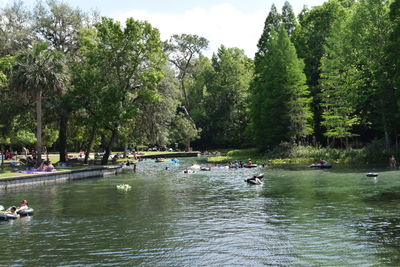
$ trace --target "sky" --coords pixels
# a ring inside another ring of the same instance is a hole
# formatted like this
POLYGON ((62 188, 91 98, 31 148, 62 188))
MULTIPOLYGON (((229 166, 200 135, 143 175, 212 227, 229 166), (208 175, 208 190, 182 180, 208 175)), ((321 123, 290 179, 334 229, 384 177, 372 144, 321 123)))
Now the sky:
MULTIPOLYGON (((210 57, 222 44, 226 47, 237 47, 244 50, 247 56, 253 58, 257 48, 257 43, 262 33, 264 23, 273 2, 280 13, 284 0, 172 0, 63 0, 73 7, 78 7, 84 11, 97 10, 101 16, 107 16, 123 22, 129 17, 139 20, 145 20, 151 23, 154 27, 160 29, 161 40, 168 40, 172 34, 194 34, 204 37, 209 40, 209 48, 203 53, 210 57)), ((300 1, 290 1, 296 15, 302 10, 303 6, 311 7, 323 4, 324 0, 304 0, 300 1)), ((4 7, 11 0, 0 0, 0 8, 4 7)), ((28 4, 35 2, 34 0, 23 0, 28 4)))

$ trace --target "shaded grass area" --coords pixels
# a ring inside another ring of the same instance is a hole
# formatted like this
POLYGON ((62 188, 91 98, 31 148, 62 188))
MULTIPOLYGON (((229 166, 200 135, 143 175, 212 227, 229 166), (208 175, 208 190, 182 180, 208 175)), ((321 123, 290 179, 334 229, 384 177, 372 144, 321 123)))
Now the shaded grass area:
MULTIPOLYGON (((26 168, 19 168, 5 167, 2 169, 0 169, 0 178, 8 177, 12 177, 25 176, 30 174, 17 172, 15 171, 19 170, 23 170, 26 168)), ((95 166, 85 165, 87 166, 79 166, 68 168, 56 168, 57 173, 58 172, 76 170, 81 170, 94 168, 95 166)))
POLYGON ((3 172, 0 172, 0 178, 11 177, 15 177, 28 175, 24 173, 22 173, 14 172, 6 169, 5 167, 3 172))

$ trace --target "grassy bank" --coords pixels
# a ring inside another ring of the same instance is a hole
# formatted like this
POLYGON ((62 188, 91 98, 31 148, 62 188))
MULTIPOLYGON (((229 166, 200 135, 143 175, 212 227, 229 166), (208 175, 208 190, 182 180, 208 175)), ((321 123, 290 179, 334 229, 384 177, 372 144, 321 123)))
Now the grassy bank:
POLYGON ((380 141, 376 141, 361 149, 344 149, 326 148, 307 146, 303 146, 284 144, 278 147, 273 150, 262 153, 255 149, 249 149, 231 150, 223 156, 209 157, 207 162, 218 163, 225 163, 230 161, 241 160, 245 163, 250 157, 255 164, 266 164, 270 166, 287 165, 297 165, 302 164, 302 165, 314 163, 319 160, 323 159, 335 164, 373 165, 387 165, 389 156, 392 155, 399 159, 398 154, 394 149, 385 149, 383 143, 380 141))

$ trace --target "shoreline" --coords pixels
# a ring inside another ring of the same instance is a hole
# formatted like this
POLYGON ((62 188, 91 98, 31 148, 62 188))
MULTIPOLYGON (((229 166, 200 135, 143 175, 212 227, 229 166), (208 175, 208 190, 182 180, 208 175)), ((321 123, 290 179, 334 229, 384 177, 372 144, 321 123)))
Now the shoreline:
POLYGON ((36 174, 32 174, 17 176, 4 177, 0 178, 0 190, 7 190, 11 188, 36 185, 45 184, 55 183, 94 178, 100 178, 105 177, 114 176, 122 172, 122 166, 104 166, 100 167, 96 167, 87 169, 61 171, 45 173, 36 174))

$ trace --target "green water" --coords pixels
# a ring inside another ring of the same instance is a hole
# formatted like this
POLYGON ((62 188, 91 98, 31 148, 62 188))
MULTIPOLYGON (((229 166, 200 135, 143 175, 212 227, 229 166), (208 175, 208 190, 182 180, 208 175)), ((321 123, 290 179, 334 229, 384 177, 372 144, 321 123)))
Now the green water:
POLYGON ((293 170, 245 169, 236 170, 222 169, 192 174, 183 174, 182 169, 195 163, 195 159, 188 159, 177 165, 166 163, 155 163, 150 160, 141 163, 136 174, 129 173, 114 177, 15 189, 0 192, 0 204, 6 206, 19 203, 21 199, 28 199, 35 212, 33 217, 0 223, 0 266, 68 266, 79 265, 112 266, 291 266, 400 266, 400 172, 396 171, 356 169, 311 170, 306 168, 293 170), (265 173, 264 186, 249 186, 243 180, 258 172, 265 173), (116 190, 116 184, 131 184, 132 190, 125 192, 116 190), (377 178, 365 177, 366 171, 377 171, 381 174, 377 178), (171 166, 171 170, 163 170, 167 165, 171 166))

